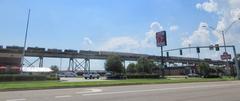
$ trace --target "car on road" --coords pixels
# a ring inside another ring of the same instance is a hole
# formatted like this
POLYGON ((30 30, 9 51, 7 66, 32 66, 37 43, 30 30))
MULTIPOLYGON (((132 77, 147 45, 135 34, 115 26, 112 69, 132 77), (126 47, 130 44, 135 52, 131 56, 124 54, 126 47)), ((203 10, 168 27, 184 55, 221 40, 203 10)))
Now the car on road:
POLYGON ((192 73, 188 74, 188 77, 199 77, 199 75, 195 73, 192 73))
POLYGON ((92 72, 88 73, 84 73, 83 76, 85 79, 96 79, 94 78, 99 79, 100 77, 101 76, 97 73, 92 72))
POLYGON ((61 72, 57 74, 59 78, 60 77, 77 77, 77 74, 73 72, 61 72))

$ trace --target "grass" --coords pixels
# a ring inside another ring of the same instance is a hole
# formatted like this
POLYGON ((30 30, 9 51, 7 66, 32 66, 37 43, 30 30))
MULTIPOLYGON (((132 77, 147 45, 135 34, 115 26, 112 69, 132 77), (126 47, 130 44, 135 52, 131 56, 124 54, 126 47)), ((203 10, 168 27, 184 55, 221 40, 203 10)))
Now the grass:
POLYGON ((128 85, 147 84, 158 84, 177 83, 181 83, 200 82, 205 82, 220 81, 224 81, 235 80, 232 78, 225 77, 223 78, 209 78, 205 79, 201 78, 187 78, 189 79, 181 78, 176 78, 158 79, 136 79, 118 80, 112 80, 102 81, 98 81, 74 82, 69 82, 51 81, 29 81, 11 82, 0 82, 0 91, 17 90, 24 90, 37 89, 41 89, 60 88, 64 88, 83 87, 90 87, 105 86, 109 86, 124 85, 128 85))

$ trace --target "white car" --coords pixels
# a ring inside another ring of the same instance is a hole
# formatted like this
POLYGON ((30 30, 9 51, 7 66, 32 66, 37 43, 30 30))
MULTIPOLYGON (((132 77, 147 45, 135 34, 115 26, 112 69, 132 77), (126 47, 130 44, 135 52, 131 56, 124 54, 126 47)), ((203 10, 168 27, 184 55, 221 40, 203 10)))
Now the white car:
POLYGON ((60 77, 77 77, 77 74, 72 72, 63 72, 56 74, 60 77))
POLYGON ((83 74, 83 77, 86 79, 95 79, 95 78, 99 79, 100 77, 101 76, 97 73, 87 73, 83 74))

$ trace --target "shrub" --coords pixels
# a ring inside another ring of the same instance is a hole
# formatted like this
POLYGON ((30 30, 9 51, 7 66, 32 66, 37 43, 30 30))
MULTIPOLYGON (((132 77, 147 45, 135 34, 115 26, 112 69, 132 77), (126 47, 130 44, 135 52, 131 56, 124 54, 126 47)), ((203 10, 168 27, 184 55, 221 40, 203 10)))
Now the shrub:
POLYGON ((155 74, 154 75, 152 74, 146 74, 144 75, 138 74, 134 75, 127 75, 127 78, 130 79, 141 79, 145 78, 150 79, 156 79, 160 78, 160 76, 155 74))
POLYGON ((14 74, 3 74, 5 75, 0 75, 0 81, 32 81, 47 80, 58 80, 58 78, 54 77, 49 77, 42 75, 28 75, 14 74))

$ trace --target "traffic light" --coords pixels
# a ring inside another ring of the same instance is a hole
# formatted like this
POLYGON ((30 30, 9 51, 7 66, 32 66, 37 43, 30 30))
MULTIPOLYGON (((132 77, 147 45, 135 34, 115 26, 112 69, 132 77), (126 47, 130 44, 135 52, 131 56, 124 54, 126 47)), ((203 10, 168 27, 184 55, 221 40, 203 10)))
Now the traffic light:
POLYGON ((167 57, 169 57, 169 52, 166 52, 167 57))
POLYGON ((209 50, 213 50, 215 48, 213 47, 215 46, 211 45, 209 46, 209 50))
POLYGON ((200 48, 198 46, 196 49, 197 53, 200 53, 200 48))
POLYGON ((218 51, 219 51, 219 44, 216 44, 215 46, 215 50, 218 51))
POLYGON ((180 48, 180 55, 182 55, 182 50, 180 48))

